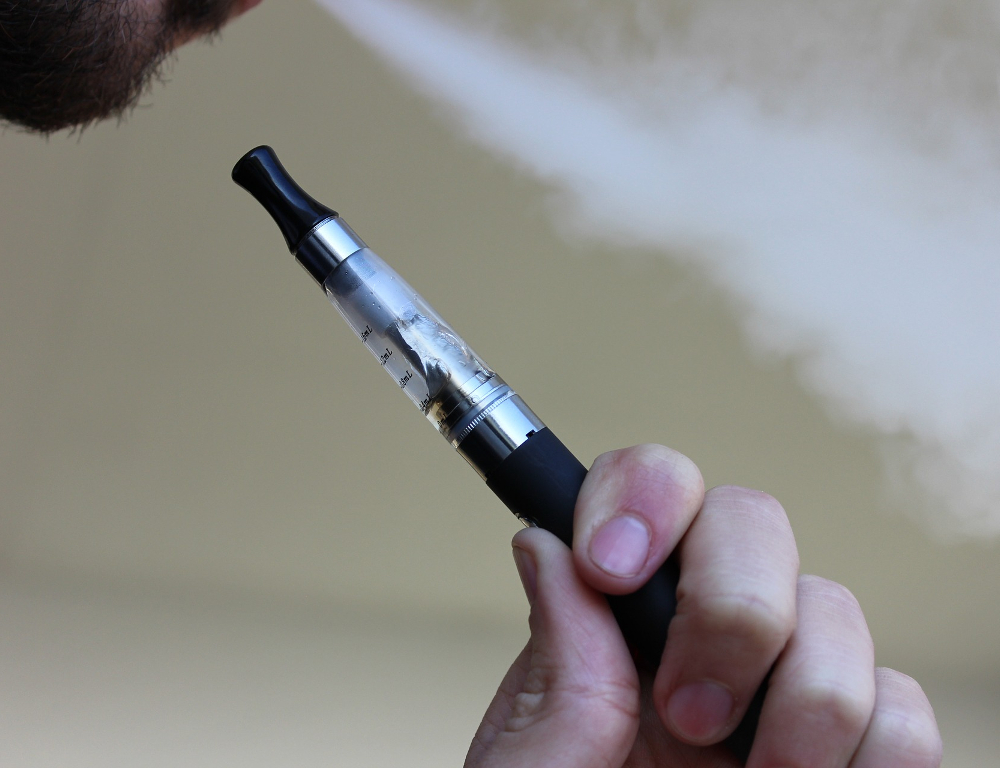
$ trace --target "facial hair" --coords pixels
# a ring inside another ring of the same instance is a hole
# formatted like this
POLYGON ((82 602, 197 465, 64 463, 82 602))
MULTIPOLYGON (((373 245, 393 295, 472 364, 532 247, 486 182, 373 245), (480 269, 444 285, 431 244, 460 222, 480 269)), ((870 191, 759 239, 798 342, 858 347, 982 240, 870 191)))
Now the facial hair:
POLYGON ((80 128, 106 118, 123 119, 159 76, 163 64, 178 41, 202 34, 213 34, 232 16, 238 0, 166 0, 155 14, 137 0, 38 0, 34 2, 6 4, 0 10, 0 26, 6 34, 0 36, 0 117, 27 130, 48 133, 66 128, 80 128))

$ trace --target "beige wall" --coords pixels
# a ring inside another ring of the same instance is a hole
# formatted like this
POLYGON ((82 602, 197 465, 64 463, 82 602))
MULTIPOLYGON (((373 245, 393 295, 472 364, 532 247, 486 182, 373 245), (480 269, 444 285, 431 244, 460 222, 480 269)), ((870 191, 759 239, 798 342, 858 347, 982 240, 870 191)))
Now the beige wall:
MULTIPOLYGON (((710 484, 737 483, 766 489, 783 501, 795 525, 805 569, 841 580, 860 595, 884 662, 947 682, 975 678, 987 693, 1000 687, 997 544, 938 544, 883 498, 877 451, 869 436, 832 422, 785 366, 749 356, 726 302, 699 277, 655 255, 567 245, 549 226, 544 188, 456 138, 428 106, 311 4, 269 2, 234 25, 219 42, 184 49, 169 79, 123 126, 101 125, 74 137, 35 138, 9 131, 0 137, 0 484, 0 553, 8 604, 26 634, 6 638, 44 682, 48 600, 112 601, 80 619, 88 627, 172 615, 150 596, 163 593, 244 604, 309 606, 325 616, 353 610, 408 626, 420 615, 439 617, 439 626, 496 627, 516 639, 525 610, 507 548, 517 524, 390 383, 286 251, 272 223, 228 177, 233 162, 257 143, 271 143, 303 186, 334 207, 510 381, 586 464, 608 448, 646 441, 668 443, 696 459, 710 484)), ((44 696, 39 697, 39 733, 46 730, 44 696)))

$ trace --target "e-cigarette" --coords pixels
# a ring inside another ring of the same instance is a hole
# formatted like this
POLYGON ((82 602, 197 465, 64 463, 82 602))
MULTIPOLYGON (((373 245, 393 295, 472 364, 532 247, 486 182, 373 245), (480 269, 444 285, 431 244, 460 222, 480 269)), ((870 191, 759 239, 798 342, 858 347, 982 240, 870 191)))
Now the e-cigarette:
MULTIPOLYGON (((336 212, 314 200, 291 179, 270 147, 261 146, 246 154, 233 168, 233 180, 252 194, 275 220, 289 249, 400 388, 515 515, 525 523, 548 529, 571 547, 574 506, 587 470, 500 376, 489 367, 436 311, 368 246, 336 212)), ((641 589, 631 594, 607 597, 621 630, 640 663, 654 670, 659 663, 666 639, 668 625, 675 612, 678 566, 672 556, 641 589)), ((729 743, 745 759, 756 727, 760 705, 756 702, 729 743)))

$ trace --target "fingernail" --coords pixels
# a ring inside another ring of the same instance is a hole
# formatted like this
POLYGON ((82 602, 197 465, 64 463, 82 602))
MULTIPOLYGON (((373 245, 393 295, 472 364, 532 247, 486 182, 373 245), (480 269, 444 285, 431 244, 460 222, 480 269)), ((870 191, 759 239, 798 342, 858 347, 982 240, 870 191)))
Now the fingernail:
POLYGON ((601 526, 591 539, 589 550, 592 561, 600 568, 611 575, 619 577, 631 577, 638 574, 648 558, 651 539, 649 530, 645 523, 634 515, 627 514, 616 517, 601 526))
POLYGON ((537 569, 532 555, 525 550, 514 546, 512 551, 518 573, 530 606, 534 603, 537 587, 537 569))
POLYGON ((727 687, 712 681, 700 681, 679 687, 670 697, 667 708, 667 716, 677 735, 695 744, 711 743, 718 733, 727 725, 734 707, 734 697, 727 687))

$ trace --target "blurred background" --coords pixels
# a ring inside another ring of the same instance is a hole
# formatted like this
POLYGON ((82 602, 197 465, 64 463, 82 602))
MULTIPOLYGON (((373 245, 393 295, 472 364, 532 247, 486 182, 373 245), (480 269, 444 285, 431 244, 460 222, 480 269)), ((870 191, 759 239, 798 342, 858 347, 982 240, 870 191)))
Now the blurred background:
MULTIPOLYGON (((802 384, 793 362, 748 348, 736 303, 689 258, 667 258, 640 243, 621 247, 562 234, 548 186, 516 164, 465 139, 448 117, 314 3, 271 1, 233 23, 220 39, 183 48, 160 85, 125 122, 43 139, 9 130, 0 135, 0 686, 0 766, 458 765, 505 669, 527 638, 526 606, 507 545, 519 525, 390 382, 289 254, 271 220, 228 178, 233 163, 254 145, 270 143, 302 186, 336 209, 509 381, 586 465, 605 450, 643 442, 666 443, 696 460, 710 485, 736 483, 766 490, 784 503, 796 531, 804 570, 843 582, 860 598, 876 641, 878 659, 921 680, 938 713, 950 768, 993 765, 1000 748, 999 558, 996 538, 940 537, 886 491, 879 435, 840 418, 802 384)), ((530 12, 513 3, 507 13, 528 27, 530 12)))

